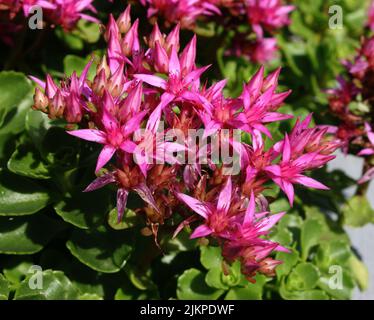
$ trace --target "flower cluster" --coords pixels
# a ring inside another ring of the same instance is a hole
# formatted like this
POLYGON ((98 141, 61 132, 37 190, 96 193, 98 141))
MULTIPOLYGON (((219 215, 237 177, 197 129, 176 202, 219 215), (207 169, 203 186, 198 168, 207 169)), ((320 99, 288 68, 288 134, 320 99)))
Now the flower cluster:
POLYGON ((2 18, 0 24, 0 30, 4 31, 3 35, 0 31, 0 36, 6 43, 11 44, 12 40, 9 34, 13 34, 23 28, 25 24, 24 19, 34 12, 30 12, 32 8, 38 7, 43 10, 43 18, 52 26, 59 25, 66 31, 72 30, 80 19, 84 19, 88 21, 98 22, 98 20, 88 15, 83 13, 83 11, 90 11, 96 14, 96 10, 92 5, 93 0, 0 0, 0 17, 2 18))
POLYGON ((297 121, 292 131, 274 144, 268 124, 288 119, 293 116, 282 114, 278 110, 291 91, 277 92, 279 69, 265 76, 263 67, 245 84, 240 97, 230 98, 223 95, 226 79, 208 86, 201 78, 209 66, 201 67, 196 66, 196 36, 181 50, 179 40, 179 24, 167 35, 162 34, 156 24, 143 45, 138 34, 138 20, 131 23, 129 6, 117 20, 111 15, 104 36, 108 44, 107 54, 97 65, 95 78, 89 82, 87 75, 93 61, 88 64, 80 76, 74 73, 56 85, 48 74, 45 82, 33 78, 39 85, 34 97, 34 108, 46 113, 52 118, 64 118, 68 124, 70 135, 102 145, 96 166, 97 177, 84 191, 91 191, 113 183, 117 188, 118 221, 122 220, 130 192, 138 194, 145 203, 135 211, 144 217, 150 231, 157 237, 157 231, 163 224, 175 225, 175 235, 188 225, 200 224, 192 233, 191 238, 209 237, 221 245, 224 258, 229 262, 240 260, 244 274, 251 280, 257 272, 273 276, 275 267, 280 263, 269 256, 275 250, 288 251, 279 244, 269 240, 270 229, 285 213, 270 214, 267 200, 263 193, 265 189, 274 188, 273 182, 283 190, 292 206, 294 199, 294 185, 298 184, 317 189, 328 188, 304 173, 320 167, 333 158, 331 154, 340 145, 326 136, 327 129, 310 126, 311 116, 297 121), (214 158, 215 150, 222 151, 225 146, 239 157, 239 172, 234 172, 229 162, 214 158), (200 130, 202 143, 197 145, 190 133, 200 130), (237 131, 246 136, 247 140, 235 139, 237 131), (270 141, 271 147, 265 147, 265 141, 270 141))
MULTIPOLYGON (((337 138, 342 142, 343 150, 346 154, 348 152, 362 156, 370 156, 374 154, 373 150, 374 144, 374 136, 372 130, 374 126, 373 106, 374 92, 374 37, 370 37, 362 40, 362 45, 353 61, 343 61, 347 71, 345 77, 341 76, 338 79, 339 87, 327 90, 329 97, 329 107, 332 114, 340 120, 338 126, 332 128, 337 138)), ((363 176, 358 183, 364 183, 374 178, 374 169, 370 164, 370 158, 368 158, 369 166, 363 176)))
POLYGON ((168 25, 179 23, 182 28, 193 29, 197 21, 203 19, 215 20, 219 23, 224 25, 226 30, 235 30, 235 38, 232 48, 227 52, 231 54, 247 56, 252 62, 263 63, 273 59, 277 50, 277 43, 274 37, 265 37, 266 33, 270 35, 274 34, 274 32, 290 23, 289 14, 294 8, 292 5, 283 5, 281 0, 190 0, 186 1, 178 0, 139 0, 143 5, 148 7, 148 17, 160 16, 165 20, 168 25), (240 24, 247 24, 250 28, 244 32, 239 30, 240 24))

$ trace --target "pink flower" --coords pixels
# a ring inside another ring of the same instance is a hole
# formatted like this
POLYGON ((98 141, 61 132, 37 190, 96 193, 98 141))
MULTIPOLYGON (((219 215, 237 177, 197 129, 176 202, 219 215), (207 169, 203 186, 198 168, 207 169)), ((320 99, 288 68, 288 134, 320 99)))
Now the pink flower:
POLYGON ((290 5, 286 6, 282 6, 281 0, 246 0, 245 4, 248 18, 251 24, 253 29, 257 35, 261 38, 263 37, 263 28, 269 31, 282 27, 290 23, 290 18, 289 20, 288 15, 295 7, 290 5))
POLYGON ((164 79, 156 75, 144 74, 136 74, 134 77, 152 86, 159 88, 164 91, 160 98, 160 102, 151 115, 147 125, 147 130, 155 131, 158 127, 162 111, 173 101, 179 99, 199 99, 200 96, 196 87, 199 83, 199 79, 202 74, 209 66, 195 69, 196 41, 195 35, 183 51, 179 58, 175 47, 171 48, 170 58, 164 49, 156 43, 156 47, 160 54, 156 56, 157 61, 156 64, 165 63, 168 67, 168 78, 164 79))
POLYGON ((231 177, 229 177, 224 188, 221 191, 216 203, 202 202, 190 196, 180 193, 177 194, 178 198, 188 206, 192 210, 206 220, 204 224, 195 229, 191 236, 191 239, 200 237, 204 237, 212 234, 213 236, 223 237, 227 236, 228 228, 237 221, 238 217, 229 215, 229 209, 231 204, 232 186, 231 177))
POLYGON ((293 159, 292 156, 290 142, 287 134, 286 134, 282 150, 282 159, 280 163, 276 165, 271 165, 266 167, 265 170, 269 176, 283 191, 287 196, 292 207, 294 198, 294 191, 293 184, 298 184, 317 189, 327 190, 330 188, 315 180, 302 174, 306 169, 315 166, 314 162, 318 154, 315 152, 305 154, 293 159))
POLYGON ((276 53, 278 49, 277 44, 277 42, 275 38, 260 38, 252 43, 250 47, 249 56, 250 60, 256 63, 258 63, 262 64, 272 60, 275 58, 276 53))
POLYGON ((175 23, 179 22, 183 28, 192 28, 195 24, 197 19, 202 16, 209 16, 215 14, 220 14, 219 9, 214 5, 214 1, 200 0, 139 0, 145 6, 149 6, 148 13, 148 17, 151 17, 157 14, 162 16, 170 23, 175 23))
POLYGON ((262 66, 256 74, 252 78, 247 85, 244 86, 242 94, 240 98, 244 108, 243 112, 238 116, 238 120, 244 124, 240 128, 250 133, 254 130, 257 130, 271 137, 270 131, 263 125, 266 123, 285 120, 293 117, 276 112, 276 111, 291 92, 290 90, 282 93, 275 93, 277 85, 280 69, 279 69, 268 75, 264 80, 264 67, 262 66))
POLYGON ((108 105, 105 105, 101 117, 101 122, 103 126, 103 129, 84 129, 68 131, 69 134, 85 140, 103 144, 104 146, 100 154, 97 162, 96 171, 97 172, 109 161, 117 150, 121 150, 131 152, 134 150, 135 146, 134 142, 130 139, 132 134, 138 129, 147 111, 143 111, 132 115, 132 117, 127 120, 120 123, 118 119, 113 116, 108 110, 108 105))

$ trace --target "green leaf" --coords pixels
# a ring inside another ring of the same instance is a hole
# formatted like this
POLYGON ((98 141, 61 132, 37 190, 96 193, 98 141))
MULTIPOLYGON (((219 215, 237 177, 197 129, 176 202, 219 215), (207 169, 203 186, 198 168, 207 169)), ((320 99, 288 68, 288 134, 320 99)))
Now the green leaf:
POLYGON ((0 300, 7 300, 9 295, 10 290, 9 288, 9 284, 6 278, 1 274, 0 275, 0 300))
POLYGON ((352 295, 355 284, 351 273, 347 269, 341 268, 342 274, 335 274, 335 271, 329 274, 325 274, 321 276, 318 283, 318 287, 323 290, 333 298, 343 300, 350 299, 352 295), (342 287, 333 287, 336 285, 335 280, 333 286, 330 284, 330 280, 334 280, 333 276, 342 277, 341 282, 342 287))
MULTIPOLYGON (((66 75, 70 75, 74 72, 76 72, 78 76, 80 76, 82 72, 91 58, 92 57, 86 58, 87 59, 78 56, 72 55, 67 55, 64 59, 63 63, 64 67, 64 72, 66 75)), ((95 66, 96 65, 92 64, 89 70, 87 77, 89 80, 93 80, 96 70, 95 71, 95 66)))
POLYGON ((347 265, 348 261, 352 254, 349 245, 345 241, 339 240, 335 240, 328 242, 318 248, 318 250, 313 260, 318 267, 322 271, 328 272, 330 266, 335 265, 340 265, 342 266, 347 265))
POLYGON ((131 228, 137 226, 139 223, 139 219, 135 212, 133 210, 126 208, 122 219, 119 223, 118 220, 118 213, 117 208, 113 208, 110 212, 108 216, 108 222, 109 226, 115 230, 121 230, 131 228))
POLYGON ((110 194, 108 190, 103 189, 86 193, 82 191, 75 193, 70 197, 66 197, 55 205, 54 208, 57 214, 65 221, 72 224, 77 227, 83 229, 87 229, 102 224, 108 211, 110 194))
POLYGON ((282 298, 288 300, 328 300, 329 296, 324 291, 316 289, 303 291, 288 291, 281 285, 279 292, 282 298))
POLYGON ((30 178, 39 179, 50 179, 49 171, 46 165, 43 161, 41 157, 39 152, 30 144, 22 144, 15 150, 8 162, 8 169, 14 173, 25 176, 30 178))
POLYGON ((85 293, 81 295, 79 295, 78 300, 103 300, 103 298, 96 294, 85 293))
POLYGON ((22 177, 3 170, 0 173, 0 215, 11 215, 15 216, 32 214, 46 207, 50 199, 48 192, 43 188, 31 180, 22 177))
POLYGON ((27 132, 34 144, 36 148, 40 149, 45 136, 48 130, 51 126, 51 121, 46 114, 39 111, 30 109, 26 115, 26 121, 25 119, 26 124, 25 124, 27 132))
POLYGON ((29 80, 21 73, 10 71, 4 71, 0 73, 0 128, 3 124, 6 116, 9 112, 13 111, 16 112, 17 108, 25 98, 32 88, 29 80))
POLYGON ((319 240, 323 231, 323 226, 321 222, 319 220, 315 219, 309 219, 305 220, 301 228, 301 237, 302 259, 306 260, 309 254, 310 249, 314 246, 318 244, 319 244, 319 240))
POLYGON ((225 297, 225 300, 260 300, 262 299, 263 291, 264 284, 265 284, 267 280, 265 276, 261 275, 256 275, 255 279, 257 283, 252 283, 248 282, 246 286, 243 288, 239 287, 233 288, 229 290, 225 297))
POLYGON ((9 254, 32 254, 41 250, 63 227, 60 222, 49 218, 40 213, 29 217, 0 217, 0 253, 9 254))
POLYGON ((313 289, 317 284, 320 275, 318 269, 311 263, 299 263, 291 272, 286 281, 286 286, 289 291, 297 290, 302 291, 313 289))
POLYGON ((348 263, 351 271, 359 287, 362 291, 366 290, 368 288, 369 280, 369 272, 367 268, 364 263, 360 260, 353 254, 352 254, 350 258, 348 263))
POLYGON ((64 274, 63 272, 59 271, 46 270, 41 273, 42 279, 42 289, 34 288, 36 289, 31 289, 29 283, 34 283, 33 280, 37 283, 36 278, 38 275, 38 273, 28 275, 25 280, 21 283, 20 287, 16 290, 15 297, 16 300, 74 300, 78 299, 79 295, 79 291, 64 274))
POLYGON ((82 19, 80 19, 73 33, 89 43, 94 43, 98 41, 100 37, 100 28, 99 24, 86 21, 82 19))
POLYGON ((342 213, 344 217, 344 224, 354 227, 361 227, 367 224, 367 223, 374 222, 374 211, 371 206, 366 196, 362 195, 356 195, 350 199, 343 205, 342 209, 342 213))
POLYGON ((74 230, 69 241, 66 244, 72 255, 73 255, 81 262, 94 270, 105 273, 114 273, 119 271, 124 267, 130 256, 133 246, 132 234, 127 231, 111 231, 101 227, 99 230, 94 231, 74 230))
POLYGON ((13 285, 18 286, 23 279, 24 279, 33 263, 32 263, 31 259, 26 258, 23 256, 16 256, 9 258, 8 257, 4 265, 3 273, 7 280, 13 285))
POLYGON ((287 275, 291 272, 292 268, 296 265, 299 259, 299 255, 298 251, 294 250, 291 250, 293 251, 289 253, 283 252, 277 252, 276 257, 276 259, 282 261, 283 263, 276 267, 276 273, 279 278, 287 275))
POLYGON ((221 251, 220 247, 208 246, 201 246, 200 249, 201 253, 200 260, 202 265, 207 269, 218 268, 222 268, 222 258, 221 251))
POLYGON ((178 299, 185 300, 214 300, 218 298, 223 294, 224 290, 218 290, 211 288, 205 284, 204 280, 205 276, 202 272, 194 268, 186 270, 178 279, 177 288, 177 295, 178 299))
POLYGON ((223 277, 225 277, 225 276, 222 271, 222 267, 218 268, 217 266, 217 268, 213 268, 209 269, 205 277, 205 281, 207 285, 213 288, 227 290, 231 287, 230 286, 223 282, 223 277))

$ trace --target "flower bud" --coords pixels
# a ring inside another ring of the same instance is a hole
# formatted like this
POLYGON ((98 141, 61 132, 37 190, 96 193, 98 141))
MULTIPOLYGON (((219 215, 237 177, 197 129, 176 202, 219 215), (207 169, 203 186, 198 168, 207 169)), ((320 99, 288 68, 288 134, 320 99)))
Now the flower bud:
POLYGON ((149 48, 154 49, 157 41, 159 42, 162 47, 164 46, 165 42, 164 36, 161 33, 157 23, 156 22, 151 33, 147 41, 147 46, 148 44, 149 48))
POLYGON ((131 7, 132 6, 128 5, 125 11, 121 14, 117 20, 117 25, 119 29, 119 30, 122 34, 127 33, 131 26, 131 20, 130 13, 131 7))
POLYGON ((95 77, 93 81, 92 89, 97 96, 101 97, 103 94, 106 84, 106 78, 105 71, 103 68, 95 77))
POLYGON ((48 97, 37 87, 35 91, 34 98, 33 96, 34 102, 34 106, 32 107, 36 110, 39 110, 46 113, 49 102, 48 97))
POLYGON ((55 95, 51 101, 50 102, 49 113, 49 117, 52 119, 61 118, 64 112, 65 106, 65 100, 60 90, 58 89, 55 95))

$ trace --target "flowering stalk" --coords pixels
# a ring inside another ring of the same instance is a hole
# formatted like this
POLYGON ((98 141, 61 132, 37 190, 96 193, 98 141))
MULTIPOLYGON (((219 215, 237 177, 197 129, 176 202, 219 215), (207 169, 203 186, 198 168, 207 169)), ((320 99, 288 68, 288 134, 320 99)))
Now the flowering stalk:
MULTIPOLYGON (((338 88, 326 90, 329 96, 329 107, 330 111, 339 121, 338 126, 330 126, 330 131, 335 133, 336 138, 342 142, 342 149, 345 154, 351 153, 365 158, 364 173, 357 183, 363 185, 358 189, 358 193, 364 193, 368 186, 368 182, 374 178, 374 135, 373 131, 374 125, 374 107, 373 103, 374 95, 373 89, 374 77, 374 36, 363 38, 357 54, 352 61, 342 61, 346 69, 345 74, 338 77, 338 88)), ((369 12, 368 27, 373 31, 373 18, 374 2, 372 2, 369 12)))
POLYGON ((299 184, 316 189, 328 189, 324 185, 305 175, 306 172, 320 167, 333 158, 331 154, 340 145, 328 139, 326 129, 310 127, 311 116, 297 121, 292 131, 281 140, 265 148, 265 139, 272 139, 268 123, 283 121, 292 117, 277 111, 291 91, 277 92, 279 69, 265 76, 263 66, 245 86, 240 97, 224 97, 225 79, 209 86, 200 79, 208 67, 197 67, 196 62, 196 36, 183 49, 179 47, 179 24, 167 35, 162 34, 156 23, 152 32, 142 45, 138 32, 138 19, 131 23, 129 7, 116 21, 111 15, 104 36, 109 45, 106 54, 97 66, 93 81, 87 80, 88 71, 94 61, 90 61, 80 76, 74 73, 57 85, 48 74, 45 82, 34 78, 38 85, 34 98, 34 108, 54 118, 64 119, 72 130, 67 131, 70 135, 102 145, 96 166, 97 178, 84 190, 88 192, 113 183, 117 188, 118 221, 122 220, 130 193, 137 193, 145 202, 136 210, 144 219, 156 237, 159 227, 174 220, 182 221, 175 229, 175 236, 187 225, 197 225, 190 238, 210 237, 221 245, 224 258, 229 262, 240 260, 244 274, 252 281, 257 272, 271 276, 279 262, 270 256, 273 251, 288 251, 283 246, 268 239, 271 229, 285 213, 270 214, 267 200, 263 193, 265 189, 274 187, 273 180, 285 192, 292 206, 294 197, 293 184, 299 184), (238 155, 239 170, 235 173, 229 162, 214 157, 216 151, 222 152, 226 146, 238 155), (202 130, 202 138, 205 142, 193 148, 194 140, 190 133, 202 130), (234 138, 237 131, 247 133, 250 139, 246 142, 234 138))

